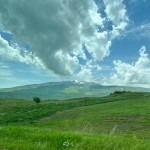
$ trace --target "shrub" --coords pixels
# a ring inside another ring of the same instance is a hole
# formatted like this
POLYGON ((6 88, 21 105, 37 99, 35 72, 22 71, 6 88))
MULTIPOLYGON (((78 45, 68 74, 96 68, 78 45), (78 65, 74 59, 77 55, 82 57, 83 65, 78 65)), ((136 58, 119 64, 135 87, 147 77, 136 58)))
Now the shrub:
POLYGON ((33 97, 33 101, 37 103, 40 103, 41 101, 42 100, 38 97, 33 97))
POLYGON ((126 91, 115 91, 114 94, 119 94, 126 93, 126 91))
POLYGON ((114 92, 109 95, 111 96, 120 94, 127 93, 127 91, 114 91, 114 92))

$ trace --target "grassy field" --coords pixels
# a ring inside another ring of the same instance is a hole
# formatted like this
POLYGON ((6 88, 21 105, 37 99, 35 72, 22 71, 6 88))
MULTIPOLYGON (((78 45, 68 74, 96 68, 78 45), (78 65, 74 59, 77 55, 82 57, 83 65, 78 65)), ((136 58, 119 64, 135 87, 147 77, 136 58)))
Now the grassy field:
POLYGON ((32 101, 26 100, 0 100, 0 150, 59 150, 63 149, 88 150, 129 150, 150 150, 150 93, 138 93, 124 92, 126 93, 113 94, 109 96, 101 98, 87 98, 66 100, 62 101, 54 100, 49 100, 41 101, 41 103, 37 104, 32 101))

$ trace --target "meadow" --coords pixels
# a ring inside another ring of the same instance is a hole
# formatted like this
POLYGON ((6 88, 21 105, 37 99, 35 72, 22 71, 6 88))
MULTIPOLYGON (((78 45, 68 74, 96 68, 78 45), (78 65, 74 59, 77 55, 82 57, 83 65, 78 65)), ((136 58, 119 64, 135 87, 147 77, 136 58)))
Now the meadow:
POLYGON ((119 92, 121 93, 115 93, 105 97, 95 98, 82 98, 66 100, 42 100, 41 103, 36 103, 31 100, 0 99, 0 150, 59 150, 63 149, 78 150, 138 150, 150 150, 150 93, 144 93, 119 92))

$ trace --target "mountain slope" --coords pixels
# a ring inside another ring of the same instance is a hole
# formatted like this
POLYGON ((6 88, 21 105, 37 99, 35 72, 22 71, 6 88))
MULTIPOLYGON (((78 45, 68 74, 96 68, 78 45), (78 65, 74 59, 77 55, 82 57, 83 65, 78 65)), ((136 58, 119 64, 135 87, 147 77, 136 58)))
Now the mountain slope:
POLYGON ((103 86, 99 84, 90 82, 76 81, 65 81, 61 82, 50 82, 42 84, 38 84, 22 86, 12 88, 0 89, 0 98, 5 98, 24 99, 31 99, 35 96, 37 96, 43 99, 68 99, 72 98, 91 97, 100 97, 108 95, 113 92, 117 90, 122 91, 127 91, 142 92, 140 91, 149 92, 150 90, 150 89, 130 87, 112 86, 103 86))

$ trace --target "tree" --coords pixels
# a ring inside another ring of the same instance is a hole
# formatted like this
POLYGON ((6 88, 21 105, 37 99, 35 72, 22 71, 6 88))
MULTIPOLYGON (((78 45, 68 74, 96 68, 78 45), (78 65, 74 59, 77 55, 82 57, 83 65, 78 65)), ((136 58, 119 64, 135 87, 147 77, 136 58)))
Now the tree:
POLYGON ((33 101, 37 103, 40 103, 41 101, 42 100, 38 97, 33 97, 33 101))

